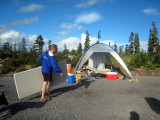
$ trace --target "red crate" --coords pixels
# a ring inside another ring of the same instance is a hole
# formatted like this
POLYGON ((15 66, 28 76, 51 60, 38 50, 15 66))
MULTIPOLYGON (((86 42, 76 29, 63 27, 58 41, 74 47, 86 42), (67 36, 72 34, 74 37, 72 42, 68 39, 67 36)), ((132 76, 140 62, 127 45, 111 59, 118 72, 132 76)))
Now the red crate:
POLYGON ((108 79, 113 80, 117 79, 117 72, 107 72, 106 77, 108 79))

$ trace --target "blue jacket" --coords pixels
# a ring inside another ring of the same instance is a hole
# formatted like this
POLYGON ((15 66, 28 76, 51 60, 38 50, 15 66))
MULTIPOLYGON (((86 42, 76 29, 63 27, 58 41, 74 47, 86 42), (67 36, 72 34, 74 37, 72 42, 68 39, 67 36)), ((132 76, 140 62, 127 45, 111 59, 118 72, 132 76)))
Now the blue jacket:
POLYGON ((42 72, 51 74, 53 71, 53 70, 58 73, 62 73, 62 72, 59 68, 57 64, 56 58, 55 58, 54 54, 49 51, 45 51, 47 52, 42 53, 38 58, 42 64, 42 72))

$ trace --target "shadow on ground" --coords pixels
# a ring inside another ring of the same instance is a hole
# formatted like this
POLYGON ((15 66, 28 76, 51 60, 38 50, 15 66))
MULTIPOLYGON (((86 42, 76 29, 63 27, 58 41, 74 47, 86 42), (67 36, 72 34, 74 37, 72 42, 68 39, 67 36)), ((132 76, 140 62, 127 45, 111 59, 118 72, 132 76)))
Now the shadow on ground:
POLYGON ((160 101, 158 99, 150 97, 146 97, 145 99, 149 105, 152 110, 153 111, 158 114, 160 114, 160 101))
MULTIPOLYGON (((63 93, 75 90, 81 87, 85 87, 87 89, 91 83, 92 82, 96 80, 94 80, 86 81, 89 79, 86 78, 82 80, 81 83, 82 84, 75 84, 71 86, 64 87, 55 89, 50 92, 52 95, 53 93, 55 98, 56 97, 59 95, 63 94, 63 93)), ((40 95, 37 96, 29 99, 29 100, 33 100, 34 99, 39 98, 42 96, 40 95)))
POLYGON ((34 108, 42 108, 45 104, 47 102, 21 102, 13 104, 6 106, 8 107, 2 107, 4 108, 0 109, 0 113, 5 112, 3 111, 7 111, 7 114, 5 115, 0 116, 0 119, 3 119, 4 120, 11 117, 12 116, 13 116, 19 112, 25 110, 29 108, 33 109, 34 108))
POLYGON ((139 120, 139 114, 134 111, 130 112, 130 120, 139 120))

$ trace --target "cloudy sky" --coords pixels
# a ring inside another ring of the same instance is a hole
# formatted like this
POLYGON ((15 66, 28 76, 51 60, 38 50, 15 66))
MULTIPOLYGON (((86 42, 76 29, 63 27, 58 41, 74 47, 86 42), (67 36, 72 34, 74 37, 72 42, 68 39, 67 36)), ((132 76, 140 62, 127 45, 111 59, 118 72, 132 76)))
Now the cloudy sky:
POLYGON ((4 42, 9 42, 13 44, 21 41, 23 37, 26 39, 27 46, 31 47, 35 41, 36 37, 41 34, 46 44, 48 40, 52 40, 52 44, 53 43, 58 45, 59 50, 63 50, 64 44, 66 44, 68 49, 77 49, 77 45, 81 42, 83 46, 84 44, 87 29, 90 35, 91 45, 97 41, 98 31, 101 30, 101 37, 100 42, 108 44, 110 42, 112 46, 116 42, 117 46, 127 44, 131 32, 138 33, 140 40, 142 48, 146 49, 149 36, 149 29, 152 28, 152 22, 155 21, 157 27, 159 32, 160 22, 160 0, 0 0, 0 16, 1 14, 0 23, 0 42, 1 46, 4 42))

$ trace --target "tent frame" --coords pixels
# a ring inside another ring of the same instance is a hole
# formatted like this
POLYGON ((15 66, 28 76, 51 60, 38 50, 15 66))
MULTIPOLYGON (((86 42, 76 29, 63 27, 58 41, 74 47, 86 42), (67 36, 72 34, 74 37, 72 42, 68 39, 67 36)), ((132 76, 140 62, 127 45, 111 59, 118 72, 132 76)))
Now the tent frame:
POLYGON ((92 54, 96 52, 103 53, 104 53, 105 56, 109 61, 110 57, 109 59, 107 58, 111 56, 108 56, 111 54, 120 64, 126 71, 132 79, 133 77, 127 67, 123 61, 114 49, 113 49, 109 46, 105 44, 101 43, 97 43, 95 44, 94 44, 87 49, 82 56, 76 66, 74 70, 75 71, 80 70, 86 61, 90 58, 92 54))

